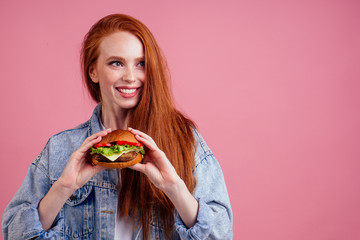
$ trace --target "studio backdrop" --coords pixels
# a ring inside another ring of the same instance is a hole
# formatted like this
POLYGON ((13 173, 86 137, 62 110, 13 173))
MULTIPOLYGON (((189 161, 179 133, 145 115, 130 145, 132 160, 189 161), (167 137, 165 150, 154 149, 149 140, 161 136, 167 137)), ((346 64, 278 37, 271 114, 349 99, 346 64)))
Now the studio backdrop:
POLYGON ((134 1, 112 0, 97 1, 81 0, 74 1, 16 0, 0 2, 0 71, 1 75, 0 106, 1 111, 0 124, 0 177, 1 189, 0 210, 1 214, 22 182, 31 163, 43 149, 49 137, 63 130, 71 128, 89 119, 94 105, 83 86, 80 71, 79 55, 82 39, 92 24, 103 16, 113 13, 124 13, 136 17, 147 25, 153 33, 166 57, 171 74, 174 97, 178 108, 197 123, 200 131, 222 167, 230 198, 234 216, 233 223, 234 239, 249 240, 321 240, 360 239, 360 173, 360 111, 360 1, 338 0, 324 1, 320 0, 290 1, 281 0, 197 1, 134 1))

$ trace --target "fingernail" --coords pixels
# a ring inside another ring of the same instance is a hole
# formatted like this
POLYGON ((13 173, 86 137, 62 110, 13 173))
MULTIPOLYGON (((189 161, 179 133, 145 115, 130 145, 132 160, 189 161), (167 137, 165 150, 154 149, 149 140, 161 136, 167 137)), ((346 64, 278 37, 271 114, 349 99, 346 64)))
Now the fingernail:
POLYGON ((129 128, 127 129, 131 131, 133 129, 131 127, 127 127, 129 128))

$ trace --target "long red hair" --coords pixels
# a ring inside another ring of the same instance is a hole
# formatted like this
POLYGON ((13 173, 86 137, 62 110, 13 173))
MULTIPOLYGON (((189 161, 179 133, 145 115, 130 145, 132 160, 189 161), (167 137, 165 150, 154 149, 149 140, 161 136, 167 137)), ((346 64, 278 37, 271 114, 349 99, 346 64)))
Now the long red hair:
MULTIPOLYGON (((129 125, 146 133, 154 139, 158 146, 166 155, 191 193, 195 189, 194 166, 195 142, 192 130, 196 126, 193 122, 178 111, 175 106, 169 85, 170 78, 165 60, 158 45, 149 29, 137 19, 123 14, 113 14, 103 18, 93 25, 85 37, 81 53, 83 78, 91 96, 97 102, 101 102, 101 97, 99 84, 93 82, 89 75, 89 69, 96 61, 99 55, 99 44, 103 38, 117 31, 126 31, 132 33, 140 39, 143 45, 145 58, 145 80, 140 101, 132 113, 129 125)), ((122 169, 121 174, 121 182, 118 186, 118 210, 119 216, 128 216, 143 227, 143 239, 149 239, 150 221, 153 217, 156 228, 162 225, 168 237, 172 234, 174 223, 174 206, 164 193, 155 187, 144 174, 128 169, 122 169)))

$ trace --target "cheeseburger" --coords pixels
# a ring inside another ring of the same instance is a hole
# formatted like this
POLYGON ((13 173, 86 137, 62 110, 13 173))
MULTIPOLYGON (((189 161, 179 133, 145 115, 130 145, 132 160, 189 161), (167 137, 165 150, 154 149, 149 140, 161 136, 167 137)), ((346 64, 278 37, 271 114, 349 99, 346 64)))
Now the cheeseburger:
POLYGON ((135 137, 132 133, 126 130, 114 130, 102 138, 100 142, 91 147, 91 160, 94 165, 96 165, 107 168, 125 168, 136 164, 142 161, 143 157, 145 153, 142 143, 138 142, 135 137))

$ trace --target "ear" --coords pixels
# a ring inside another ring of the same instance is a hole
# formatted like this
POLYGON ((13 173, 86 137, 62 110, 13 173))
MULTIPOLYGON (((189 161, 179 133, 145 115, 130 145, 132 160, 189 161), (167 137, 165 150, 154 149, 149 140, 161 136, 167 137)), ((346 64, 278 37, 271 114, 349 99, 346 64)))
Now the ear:
POLYGON ((95 65, 91 65, 89 68, 89 69, 88 73, 90 77, 94 83, 99 83, 97 72, 94 66, 95 65))

